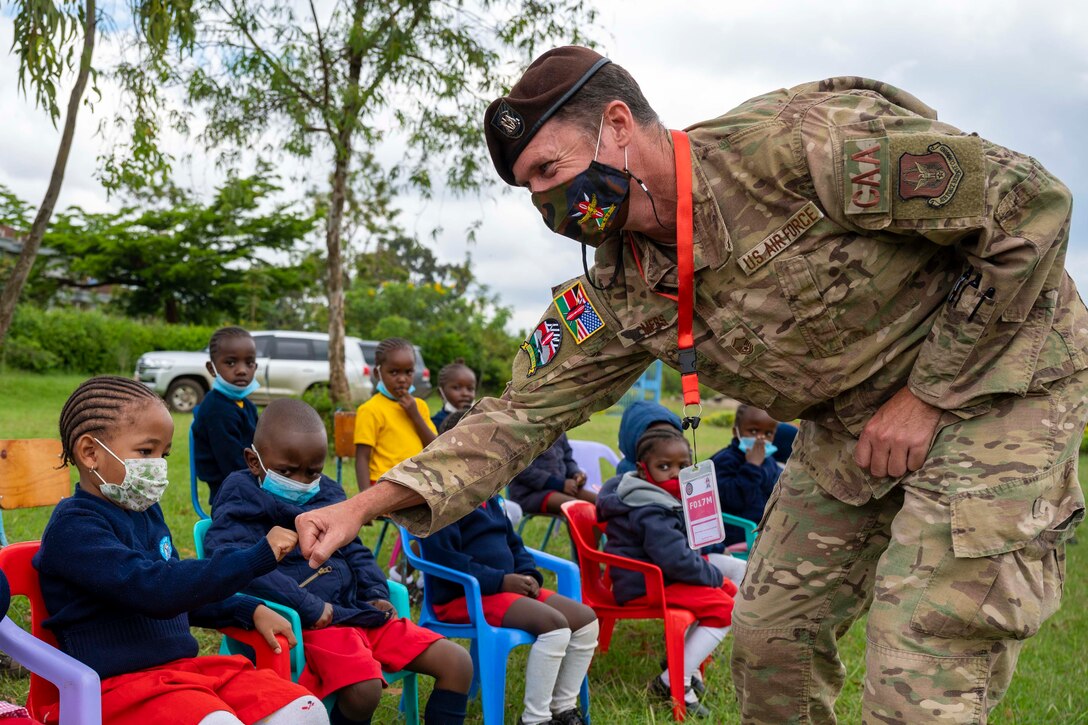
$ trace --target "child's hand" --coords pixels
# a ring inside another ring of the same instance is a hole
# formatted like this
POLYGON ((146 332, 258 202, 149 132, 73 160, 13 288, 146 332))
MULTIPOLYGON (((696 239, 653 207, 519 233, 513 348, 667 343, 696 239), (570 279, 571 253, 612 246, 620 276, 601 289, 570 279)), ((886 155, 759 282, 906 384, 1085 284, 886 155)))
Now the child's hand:
POLYGON ((291 625, 288 620, 262 603, 255 610, 253 614, 253 621, 254 629, 263 636, 269 646, 277 655, 283 650, 275 637, 282 634, 287 640, 289 647, 294 647, 297 643, 291 625))
POLYGON ((579 486, 576 480, 572 478, 564 480, 563 493, 570 496, 576 496, 579 490, 579 486))
POLYGON ((586 473, 582 471, 577 471, 573 477, 579 489, 584 488, 587 478, 586 473))
POLYGON ((765 439, 757 436, 750 450, 746 454, 746 461, 754 465, 759 466, 764 462, 766 457, 765 452, 765 439))
POLYGON ((386 613, 388 618, 393 618, 398 616, 395 608, 393 604, 387 600, 381 599, 377 599, 369 602, 368 603, 377 609, 386 613))
POLYGON ((536 580, 532 577, 521 574, 512 573, 504 576, 501 591, 529 596, 535 596, 531 593, 533 590, 533 586, 536 585, 536 580))
POLYGON ((274 526, 265 537, 276 556, 277 561, 280 561, 297 546, 298 538, 296 532, 279 526, 274 526))
POLYGON ((540 585, 538 581, 532 576, 528 576, 529 582, 530 582, 531 590, 528 596, 535 599, 539 596, 540 589, 540 585))
POLYGON ((321 629, 330 625, 333 617, 333 607, 330 603, 326 602, 321 616, 311 627, 311 629, 321 629))
POLYGON ((414 396, 409 393, 405 393, 405 394, 397 398, 397 401, 410 417, 420 418, 420 412, 414 396))

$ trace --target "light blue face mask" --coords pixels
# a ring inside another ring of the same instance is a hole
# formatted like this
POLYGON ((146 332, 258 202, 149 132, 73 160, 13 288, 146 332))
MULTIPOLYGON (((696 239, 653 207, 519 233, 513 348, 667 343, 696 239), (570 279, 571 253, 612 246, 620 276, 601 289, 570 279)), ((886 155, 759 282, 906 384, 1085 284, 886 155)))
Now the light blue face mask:
POLYGON ((219 375, 213 363, 212 368, 215 375, 213 382, 213 389, 218 391, 230 399, 235 400, 241 400, 245 398, 260 387, 259 382, 254 378, 247 386, 239 386, 225 381, 221 375, 219 375))
MULTIPOLYGON (((756 437, 739 437, 739 446, 741 451, 746 453, 755 445, 756 437)), ((765 455, 768 457, 772 456, 778 449, 774 444, 768 441, 765 441, 764 446, 765 455)))
POLYGON ((301 483, 274 471, 270 471, 265 467, 255 446, 250 446, 266 474, 261 482, 261 488, 271 494, 296 505, 304 505, 316 496, 319 490, 321 479, 320 475, 310 483, 301 483))
MULTIPOLYGON (((393 400, 399 399, 390 392, 380 374, 380 366, 375 367, 375 372, 378 382, 376 388, 378 392, 387 398, 393 400)), ((414 394, 416 389, 413 383, 408 390, 409 395, 414 394)))

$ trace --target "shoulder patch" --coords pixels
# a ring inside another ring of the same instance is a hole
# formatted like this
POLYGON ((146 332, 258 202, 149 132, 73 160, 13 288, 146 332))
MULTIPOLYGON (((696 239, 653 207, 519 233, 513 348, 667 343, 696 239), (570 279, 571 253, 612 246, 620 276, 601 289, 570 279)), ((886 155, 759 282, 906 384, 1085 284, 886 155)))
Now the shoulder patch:
POLYGON ((555 298, 554 305, 563 323, 579 345, 605 327, 604 321, 598 313, 589 299, 584 289, 583 284, 579 281, 555 298))
POLYGON ((825 216, 813 201, 809 201, 801 209, 796 212, 779 228, 767 236, 753 248, 738 259, 738 263, 745 274, 751 274, 768 262, 805 234, 815 224, 825 216))
POLYGON ((848 139, 844 141, 843 155, 844 173, 844 213, 850 215, 877 213, 887 213, 891 207, 889 176, 890 172, 889 157, 889 141, 888 137, 861 139, 848 139))
POLYGON ((981 215, 983 209, 984 172, 980 138, 972 136, 951 136, 932 134, 907 134, 892 137, 891 149, 896 167, 893 217, 899 219, 950 218, 981 215))
POLYGON ((520 345, 520 349, 526 352, 529 362, 526 376, 531 377, 541 368, 551 363, 560 348, 562 339, 562 332, 559 322, 552 318, 547 318, 540 323, 526 341, 520 345))

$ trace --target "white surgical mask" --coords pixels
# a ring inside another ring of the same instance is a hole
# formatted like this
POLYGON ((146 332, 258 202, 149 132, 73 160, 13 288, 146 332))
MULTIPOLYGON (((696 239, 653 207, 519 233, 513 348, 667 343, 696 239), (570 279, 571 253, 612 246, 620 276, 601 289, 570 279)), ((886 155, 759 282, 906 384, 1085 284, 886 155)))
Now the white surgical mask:
POLYGON ((136 512, 142 512, 158 502, 169 483, 166 458, 152 458, 122 459, 118 456, 97 438, 92 438, 112 456, 124 465, 126 473, 123 481, 119 484, 107 483, 96 469, 92 471, 101 481, 100 490, 107 499, 124 509, 136 512))

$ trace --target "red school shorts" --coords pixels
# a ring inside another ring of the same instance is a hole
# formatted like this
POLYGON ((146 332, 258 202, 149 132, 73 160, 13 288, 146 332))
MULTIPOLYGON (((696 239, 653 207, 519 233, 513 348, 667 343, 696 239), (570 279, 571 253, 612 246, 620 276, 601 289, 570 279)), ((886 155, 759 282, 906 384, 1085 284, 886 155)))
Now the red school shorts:
MULTIPOLYGON (((494 627, 502 626, 502 620, 510 606, 525 595, 508 592, 501 592, 496 594, 482 596, 482 606, 486 622, 494 627)), ((466 597, 461 597, 444 604, 433 604, 434 611, 440 620, 451 623, 460 624, 470 623, 466 597)), ((543 602, 556 593, 552 590, 541 587, 535 600, 543 602)))
POLYGON ((380 678, 385 683, 382 673, 383 666, 389 673, 402 670, 442 636, 419 626, 404 617, 388 621, 380 627, 367 629, 356 627, 331 626, 321 629, 303 630, 303 638, 306 666, 298 681, 321 699, 338 690, 361 681, 380 678))
MULTIPOLYGON (((731 625, 731 615, 734 604, 733 597, 727 592, 729 587, 736 593, 736 588, 731 581, 725 579, 722 588, 681 583, 677 582, 665 586, 664 591, 666 604, 671 608, 678 608, 690 611, 702 626, 723 628, 731 625)), ((644 606, 647 602, 647 597, 643 595, 626 603, 631 606, 644 606)))
POLYGON ((258 670, 243 656, 202 656, 176 660, 156 667, 107 678, 101 682, 103 722, 112 725, 195 725, 211 712, 222 710, 232 713, 244 723, 254 723, 299 698, 310 695, 305 688, 280 677, 270 670, 258 670))

